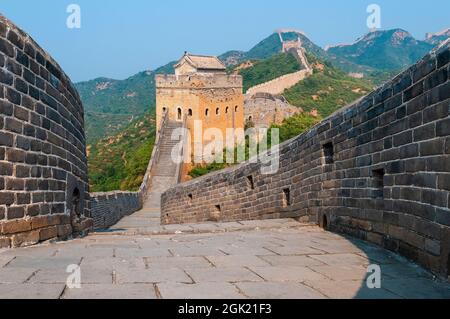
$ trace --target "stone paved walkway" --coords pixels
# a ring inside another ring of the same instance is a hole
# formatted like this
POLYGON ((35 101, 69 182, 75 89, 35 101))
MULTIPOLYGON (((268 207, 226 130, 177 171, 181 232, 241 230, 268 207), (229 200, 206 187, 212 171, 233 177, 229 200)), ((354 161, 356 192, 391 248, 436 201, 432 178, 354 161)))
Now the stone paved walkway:
POLYGON ((81 239, 20 249, 0 251, 0 298, 84 298, 88 299, 99 298, 272 298, 450 298, 450 285, 436 280, 428 273, 394 254, 360 241, 325 232, 316 227, 301 225, 289 220, 266 222, 250 222, 241 229, 224 229, 215 233, 139 236, 115 235, 114 233, 96 234, 81 239), (371 290, 365 286, 366 269, 369 264, 380 264, 382 272, 382 288, 371 290), (65 284, 68 276, 66 269, 69 264, 78 264, 81 268, 82 289, 68 289, 65 284))

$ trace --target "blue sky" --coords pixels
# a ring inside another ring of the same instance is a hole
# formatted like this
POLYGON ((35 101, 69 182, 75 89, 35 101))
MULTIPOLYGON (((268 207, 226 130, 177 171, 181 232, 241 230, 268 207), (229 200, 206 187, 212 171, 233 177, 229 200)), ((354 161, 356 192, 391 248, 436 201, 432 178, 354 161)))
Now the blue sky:
POLYGON ((382 8, 382 29, 401 28, 406 29, 419 39, 423 39, 426 32, 436 32, 449 27, 450 1, 446 0, 311 0, 168 0, 160 1, 152 0, 0 0, 0 11, 27 32, 57 60, 73 81, 87 80, 102 76, 122 79, 144 70, 156 68, 180 57, 185 50, 196 53, 217 55, 232 49, 247 50, 278 28, 293 28, 303 30, 316 43, 321 46, 352 41, 368 31, 366 24, 368 4, 376 3, 382 8), (66 24, 66 8, 71 2, 80 5, 82 29, 67 29, 66 24))

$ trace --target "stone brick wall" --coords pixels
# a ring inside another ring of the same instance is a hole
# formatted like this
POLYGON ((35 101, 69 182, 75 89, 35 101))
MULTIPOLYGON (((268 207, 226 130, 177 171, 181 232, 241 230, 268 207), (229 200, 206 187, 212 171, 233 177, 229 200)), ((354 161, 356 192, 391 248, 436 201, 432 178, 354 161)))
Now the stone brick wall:
POLYGON ((244 164, 194 180, 171 189, 162 195, 162 223, 201 222, 211 220, 228 221, 288 217, 294 217, 307 222, 317 223, 328 229, 353 235, 404 255, 436 273, 450 275, 450 90, 449 72, 450 48, 448 44, 436 52, 432 52, 419 62, 374 92, 334 114, 308 132, 281 145, 280 152, 280 170, 275 175, 261 175, 261 164, 244 164))
POLYGON ((275 95, 282 94, 286 90, 294 86, 299 82, 312 74, 312 72, 308 70, 302 70, 297 72, 288 74, 282 76, 267 82, 258 85, 248 89, 246 94, 251 95, 258 93, 267 93, 275 95))
MULTIPOLYGON (((296 44, 296 48, 289 44, 287 49, 286 47, 286 52, 290 52, 297 60, 303 69, 299 71, 289 74, 287 74, 272 80, 255 86, 248 89, 246 93, 248 95, 254 95, 258 93, 268 93, 274 95, 278 95, 282 94, 286 90, 294 86, 299 82, 312 75, 313 74, 313 70, 310 66, 305 55, 303 48, 301 48, 301 42, 292 42, 296 44)), ((286 42, 283 42, 283 53, 285 49, 284 46, 286 42)))
POLYGON ((89 197, 84 127, 84 113, 80 99, 70 80, 55 61, 26 34, 1 15, 0 18, 0 247, 27 245, 58 237, 67 237, 90 228, 89 211, 89 197))
POLYGON ((281 124, 286 119, 303 112, 301 108, 291 105, 281 96, 276 96, 266 93, 258 93, 252 96, 246 95, 244 102, 244 116, 246 121, 253 123, 255 128, 268 128, 273 124, 281 124))
POLYGON ((94 229, 105 229, 119 222, 122 218, 131 214, 139 210, 142 206, 141 196, 139 192, 111 192, 107 193, 99 193, 91 194, 91 207, 92 217, 94 220, 94 229))

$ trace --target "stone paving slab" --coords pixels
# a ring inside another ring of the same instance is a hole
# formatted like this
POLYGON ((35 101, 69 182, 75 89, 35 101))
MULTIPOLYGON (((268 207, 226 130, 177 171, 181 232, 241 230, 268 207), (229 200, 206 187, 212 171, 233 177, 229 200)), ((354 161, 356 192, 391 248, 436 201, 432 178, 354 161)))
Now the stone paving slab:
POLYGON ((122 285, 104 284, 98 285, 86 284, 88 285, 83 285, 81 289, 66 289, 61 299, 132 299, 157 299, 157 295, 153 284, 136 284, 122 285))
POLYGON ((317 291, 324 295, 328 298, 335 299, 402 299, 402 297, 391 292, 383 288, 379 289, 370 289, 366 287, 364 283, 360 280, 339 280, 335 281, 331 280, 325 280, 321 281, 316 281, 313 283, 307 283, 317 291))
POLYGON ((264 267, 251 267, 249 268, 267 281, 272 282, 297 282, 302 283, 307 281, 311 282, 312 281, 325 280, 326 277, 306 267, 294 266, 268 266, 264 267))
POLYGON ((449 284, 438 280, 418 266, 397 255, 361 241, 322 231, 317 227, 296 227, 246 230, 231 232, 130 236, 108 234, 95 235, 62 243, 46 244, 24 249, 0 250, 0 298, 106 298, 110 299, 121 298, 222 298, 226 299, 249 298, 394 298, 450 298, 449 284), (382 272, 382 289, 368 289, 365 282, 368 262, 380 265, 382 272), (68 264, 80 264, 82 289, 64 289, 69 274, 65 272, 68 264))
MULTIPOLYGON (((4 267, 6 265, 12 260, 13 260, 14 256, 0 256, 0 268, 4 267)), ((0 253, 1 255, 1 250, 0 253)))
POLYGON ((252 255, 229 255, 225 256, 208 256, 206 257, 210 262, 214 266, 219 268, 222 267, 226 268, 229 267, 239 267, 262 266, 266 266, 270 265, 268 262, 258 256, 252 255))
POLYGON ((204 283, 189 284, 169 283, 157 284, 157 286, 163 299, 243 299, 246 297, 239 292, 235 285, 229 283, 208 282, 204 283))
POLYGON ((302 267, 311 266, 315 266, 324 265, 324 263, 319 260, 312 258, 309 256, 282 256, 276 255, 272 256, 268 255, 266 256, 260 256, 260 258, 268 262, 270 265, 283 267, 284 266, 298 266, 302 267))
POLYGON ((260 282, 256 283, 252 282, 244 282, 236 284, 244 295, 252 299, 325 299, 325 296, 320 293, 316 290, 304 285, 300 283, 289 283, 267 282, 260 282))
POLYGON ((160 269, 173 268, 190 269, 194 268, 198 269, 209 268, 214 267, 207 258, 203 257, 150 257, 144 258, 147 268, 152 269, 160 269))
POLYGON ((35 268, 30 268, 11 267, 9 268, 1 268, 0 271, 0 284, 19 284, 24 283, 38 270, 35 268))
POLYGON ((256 281, 259 282, 265 280, 250 270, 246 268, 242 267, 220 267, 222 268, 210 269, 192 269, 188 270, 188 273, 193 279, 195 283, 204 282, 228 282, 232 283, 239 282, 252 282, 256 281))
POLYGON ((319 255, 315 255, 311 256, 311 258, 319 261, 325 264, 334 266, 338 265, 360 265, 367 266, 372 263, 365 257, 361 256, 357 254, 344 253, 342 254, 333 254, 319 255))
POLYGON ((145 269, 138 271, 124 268, 116 271, 116 282, 119 284, 149 283, 173 282, 180 283, 193 283, 192 279, 182 269, 176 268, 154 269, 145 269))
MULTIPOLYGON (((312 227, 310 224, 301 223, 293 219, 278 219, 234 222, 218 223, 211 222, 207 223, 184 224, 176 225, 160 225, 160 219, 154 217, 150 218, 149 213, 145 212, 138 216, 139 212, 123 219, 116 225, 110 229, 98 231, 95 235, 109 235, 113 234, 118 235, 132 236, 155 235, 189 234, 208 233, 215 233, 234 232, 280 228, 312 227)), ((160 213, 155 213, 157 217, 160 213)))
POLYGON ((53 256, 46 258, 41 257, 37 258, 30 257, 18 256, 11 261, 4 269, 17 269, 21 268, 36 269, 66 269, 68 265, 80 264, 81 260, 81 257, 67 258, 59 258, 53 256))
POLYGON ((63 292, 65 288, 65 284, 0 284, 0 295, 2 299, 59 299, 63 292))
POLYGON ((316 273, 320 274, 332 280, 338 281, 347 280, 360 280, 365 281, 367 274, 367 267, 359 265, 355 265, 351 264, 345 265, 342 264, 338 265, 333 265, 311 266, 308 267, 316 273))

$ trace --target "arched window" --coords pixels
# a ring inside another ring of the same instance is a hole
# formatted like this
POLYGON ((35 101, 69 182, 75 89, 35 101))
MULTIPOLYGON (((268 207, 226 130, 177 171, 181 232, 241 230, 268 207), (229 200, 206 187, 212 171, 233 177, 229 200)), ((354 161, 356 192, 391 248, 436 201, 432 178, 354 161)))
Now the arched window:
POLYGON ((235 113, 237 113, 239 109, 238 106, 235 106, 235 113))
POLYGON ((229 112, 229 107, 226 107, 225 113, 228 114, 229 112))
POLYGON ((164 114, 167 110, 166 106, 165 108, 164 106, 162 110, 163 112, 164 114))
POLYGON ((192 109, 189 109, 188 112, 188 116, 191 117, 193 116, 193 112, 192 109))
POLYGON ((205 116, 209 116, 209 109, 206 109, 205 112, 205 116))
POLYGON ((217 108, 216 110, 216 114, 217 116, 220 115, 220 108, 217 108))
POLYGON ((182 109, 180 108, 178 108, 177 113, 177 118, 178 120, 182 120, 182 109))
POLYGON ((253 119, 252 116, 249 116, 248 121, 251 122, 252 122, 253 119))

